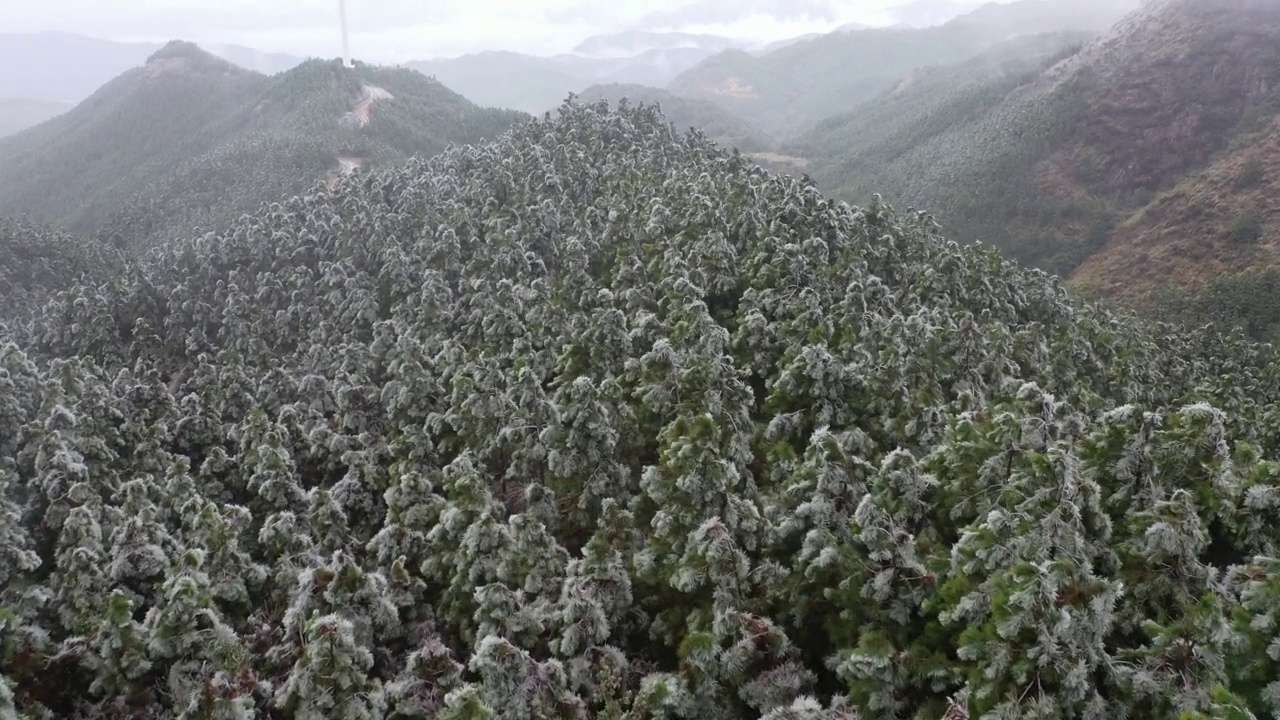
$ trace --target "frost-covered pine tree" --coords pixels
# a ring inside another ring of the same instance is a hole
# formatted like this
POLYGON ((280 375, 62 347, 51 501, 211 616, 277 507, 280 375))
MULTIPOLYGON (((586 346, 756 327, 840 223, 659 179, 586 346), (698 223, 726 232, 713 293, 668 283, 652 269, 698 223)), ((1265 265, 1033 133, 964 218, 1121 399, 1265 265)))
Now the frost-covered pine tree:
POLYGON ((233 691, 239 680, 238 676, 248 661, 247 652, 233 627, 229 625, 216 606, 211 579, 204 569, 206 555, 201 549, 188 548, 170 568, 160 592, 160 600, 148 613, 143 625, 148 638, 148 652, 157 673, 162 673, 167 682, 167 690, 174 707, 197 715, 251 711, 254 705, 253 698, 247 694, 233 691))
POLYGON ((374 661, 369 649, 357 641, 355 628, 351 622, 338 615, 331 614, 317 617, 306 622, 302 652, 277 694, 277 704, 297 720, 323 720, 339 717, 355 720, 372 720, 383 717, 385 710, 385 696, 380 682, 370 676, 374 661))

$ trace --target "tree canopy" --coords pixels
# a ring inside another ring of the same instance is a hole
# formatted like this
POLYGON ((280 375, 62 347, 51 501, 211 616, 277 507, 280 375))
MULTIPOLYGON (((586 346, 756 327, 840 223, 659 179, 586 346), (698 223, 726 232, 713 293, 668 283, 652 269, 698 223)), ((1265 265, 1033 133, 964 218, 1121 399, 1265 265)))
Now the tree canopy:
POLYGON ((797 720, 896 718, 1251 718, 1280 710, 1276 617, 1279 612, 1280 380, 1273 350, 1233 336, 1148 323, 1073 299, 1048 275, 946 240, 930 217, 830 201, 805 180, 771 174, 693 134, 680 136, 651 108, 567 104, 556 119, 519 125, 497 140, 316 188, 214 233, 165 244, 110 275, 67 278, 31 309, 9 311, 0 328, 0 718, 683 718, 797 720))

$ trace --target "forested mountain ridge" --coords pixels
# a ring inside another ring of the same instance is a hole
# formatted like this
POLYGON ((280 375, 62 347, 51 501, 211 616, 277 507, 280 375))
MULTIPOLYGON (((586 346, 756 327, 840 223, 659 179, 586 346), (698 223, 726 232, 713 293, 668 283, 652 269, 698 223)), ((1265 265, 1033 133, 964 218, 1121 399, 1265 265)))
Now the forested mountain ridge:
POLYGON ((1075 300, 1050 276, 944 240, 928 217, 832 202, 804 181, 768 173, 696 137, 679 136, 653 111, 576 104, 551 121, 519 124, 496 142, 457 148, 277 204, 222 232, 160 246, 112 277, 75 284, 0 338, 0 712, 46 718, 198 717, 806 720, 939 717, 951 706, 975 717, 1246 718, 1275 712, 1276 640, 1280 425, 1275 349, 1139 321, 1075 300))
POLYGON ((728 51, 714 56, 676 78, 667 88, 682 96, 711 100, 781 141, 792 140, 825 119, 848 111, 888 90, 920 66, 955 64, 978 55, 992 46, 1018 36, 1070 30, 1104 33, 1139 0, 1019 0, 1006 4, 991 3, 936 27, 867 29, 821 36, 757 57, 741 51, 728 51))
MULTIPOLYGON (((1244 160, 1221 160, 1236 147, 1249 147, 1267 127, 1280 101, 1280 4, 1247 0, 1165 0, 1148 4, 1095 43, 1036 74, 1005 77, 998 90, 919 143, 896 143, 894 154, 854 153, 812 171, 827 189, 854 200, 878 191, 892 201, 930 209, 960 238, 994 243, 1015 258, 1067 276, 1114 240, 1122 245, 1139 236, 1165 238, 1147 251, 1162 269, 1189 268, 1188 258, 1231 255, 1227 240, 1238 217, 1227 210, 1216 214, 1216 228, 1189 216, 1182 235, 1143 230, 1144 224, 1169 215, 1159 208, 1174 206, 1165 193, 1206 186, 1193 178, 1219 160, 1234 168, 1244 160), (1169 266, 1158 258, 1165 256, 1184 258, 1169 266)), ((1206 272, 1166 273, 1099 259, 1082 275, 1078 286, 1122 291, 1122 295, 1148 294, 1164 285, 1203 284, 1206 272), (1104 264, 1116 271, 1103 278, 1104 264)), ((1216 260, 1201 266, 1207 273, 1232 264, 1216 260)), ((912 128, 900 127, 901 136, 909 138, 912 128)), ((1126 257, 1141 260, 1136 250, 1126 257)))
POLYGON ((66 115, 0 142, 0 214, 26 216, 83 234, 96 233, 117 243, 145 243, 157 237, 197 232, 257 208, 261 203, 303 191, 354 166, 365 167, 495 135, 528 117, 518 112, 482 109, 418 72, 362 65, 346 70, 339 61, 313 60, 273 77, 242 70, 187 43, 172 43, 141 67, 118 78, 66 115))
POLYGON ((174 43, 152 55, 145 66, 124 73, 67 113, 41 125, 0 140, 0 215, 28 215, 39 221, 55 221, 79 232, 89 231, 127 197, 164 172, 181 158, 194 157, 209 151, 222 142, 245 98, 255 97, 269 86, 267 77, 241 69, 185 43, 174 43))
POLYGON ((977 56, 960 63, 919 68, 900 80, 893 88, 855 110, 826 119, 802 135, 786 143, 786 151, 812 161, 814 177, 829 186, 861 199, 879 190, 869 174, 858 171, 892 161, 933 138, 988 112, 990 107, 1061 60, 1080 51, 1095 35, 1084 31, 1066 31, 1023 36, 999 43, 977 56))

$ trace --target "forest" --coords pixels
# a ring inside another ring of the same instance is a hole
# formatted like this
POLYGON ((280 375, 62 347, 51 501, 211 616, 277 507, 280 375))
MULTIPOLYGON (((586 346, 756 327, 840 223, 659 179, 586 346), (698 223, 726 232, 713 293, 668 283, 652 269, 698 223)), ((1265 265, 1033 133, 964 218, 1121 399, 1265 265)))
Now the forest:
POLYGON ((1273 717, 1280 708, 1280 365, 1272 348, 1212 325, 1197 329, 1139 319, 1071 296, 1054 276, 1006 260, 988 246, 955 244, 928 214, 829 200, 806 179, 769 173, 695 132, 680 134, 651 107, 573 102, 548 119, 519 122, 499 138, 313 188, 216 231, 161 244, 137 256, 26 223, 0 224, 0 250, 24 262, 0 283, 0 718, 316 718, 844 720, 859 718, 1143 718, 1195 720, 1273 717))

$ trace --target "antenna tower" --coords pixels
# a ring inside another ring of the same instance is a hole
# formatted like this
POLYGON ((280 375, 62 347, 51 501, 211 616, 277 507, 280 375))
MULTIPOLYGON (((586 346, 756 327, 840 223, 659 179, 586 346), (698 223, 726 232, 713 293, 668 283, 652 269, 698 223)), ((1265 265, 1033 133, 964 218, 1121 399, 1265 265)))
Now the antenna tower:
POLYGON ((346 0, 339 0, 339 11, 341 32, 342 44, 342 51, 343 63, 345 67, 350 68, 354 67, 350 54, 349 45, 346 6, 346 0))

